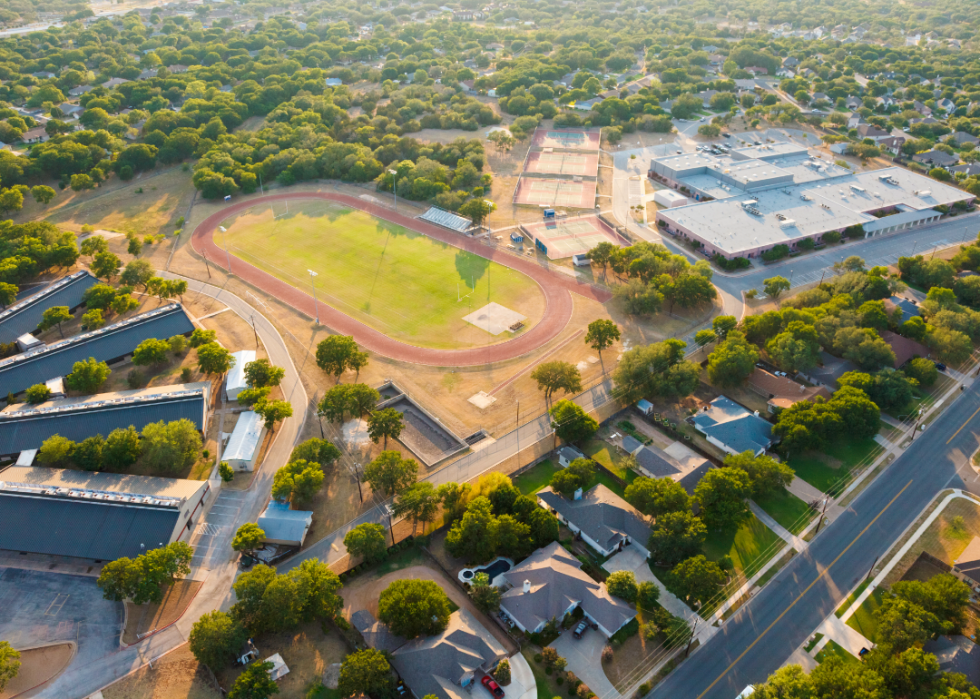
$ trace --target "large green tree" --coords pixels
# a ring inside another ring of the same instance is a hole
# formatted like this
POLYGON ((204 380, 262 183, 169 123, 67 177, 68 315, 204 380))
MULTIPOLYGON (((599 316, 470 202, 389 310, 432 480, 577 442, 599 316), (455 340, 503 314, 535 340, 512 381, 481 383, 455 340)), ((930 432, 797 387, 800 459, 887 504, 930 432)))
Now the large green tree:
POLYGON ((647 548, 651 553, 651 559, 654 563, 671 566, 700 553, 707 534, 707 529, 704 523, 689 511, 667 513, 658 517, 652 529, 647 548))
POLYGON ((366 364, 367 354, 358 350, 356 342, 351 336, 332 335, 320 342, 317 347, 316 354, 316 365, 325 372, 332 375, 339 380, 340 375, 349 369, 359 370, 366 364))
POLYGON ((554 360, 540 364, 531 372, 531 378, 538 383, 539 390, 544 391, 546 403, 550 403, 553 394, 560 390, 566 393, 576 393, 582 391, 580 372, 575 366, 567 362, 554 360))
POLYGON ((272 662, 263 661, 261 662, 254 662, 247 666, 238 676, 228 693, 228 699, 267 699, 280 691, 278 684, 271 678, 270 673, 274 666, 272 662))
POLYGON ((445 546, 448 552, 455 557, 462 558, 471 563, 482 563, 487 561, 497 552, 496 529, 496 519, 493 514, 491 503, 486 497, 481 496, 472 499, 461 519, 454 523, 445 540, 445 546))
POLYGON ((307 503, 321 490, 324 479, 323 469, 316 463, 311 463, 301 459, 289 463, 276 471, 271 492, 273 498, 284 501, 290 501, 298 503, 307 503))
POLYGON ((627 486, 624 495, 626 500, 638 510, 644 514, 656 518, 668 513, 685 511, 690 509, 690 498, 684 488, 677 482, 667 477, 661 478, 648 478, 640 476, 627 486))
POLYGON ((785 464, 777 461, 772 457, 765 454, 755 456, 749 450, 740 454, 725 456, 725 467, 740 469, 746 473, 750 479, 752 496, 762 498, 780 492, 792 482, 795 472, 785 464))
POLYGON ((239 622, 230 615, 222 611, 214 610, 203 614, 193 625, 189 637, 189 648, 197 660, 214 671, 219 671, 233 662, 247 637, 247 632, 239 622))
POLYGON ((599 355, 600 362, 602 362, 602 351, 612 346, 614 342, 619 340, 621 336, 619 328, 613 321, 606 319, 599 319, 589 323, 584 342, 597 351, 599 355))
POLYGON ((376 562, 384 559, 387 555, 387 533, 383 525, 374 523, 362 523, 352 528, 345 536, 343 542, 349 554, 369 562, 376 562))
POLYGON ((394 408, 387 408, 373 412, 368 418, 368 434, 374 443, 378 443, 382 438, 384 443, 382 448, 387 449, 387 442, 389 437, 396 439, 400 436, 404 426, 401 412, 394 408))
POLYGON ((421 635, 434 635, 444 630, 448 624, 451 611, 449 597, 435 581, 416 579, 394 580, 381 594, 378 603, 379 619, 388 625, 392 633, 407 639, 411 639, 421 635))
POLYGON ((751 375, 755 368, 755 364, 759 357, 759 353, 754 346, 747 342, 744 335, 737 331, 730 331, 725 340, 718 344, 708 357, 708 378, 716 385, 723 388, 729 388, 739 386, 751 375))
POLYGON ((563 399, 556 402, 551 408, 549 412, 551 416, 551 425, 557 437, 568 443, 577 443, 590 439, 599 428, 598 422, 587 413, 577 404, 567 399, 563 399))
POLYGON ((700 368, 698 364, 684 359, 686 345, 683 341, 673 339, 662 342, 633 348, 624 353, 612 375, 616 385, 614 391, 617 397, 625 403, 634 403, 643 397, 659 397, 672 400, 684 397, 694 392, 700 382, 700 368))
POLYGON ((386 497, 391 497, 403 491, 416 481, 418 472, 418 463, 412 459, 402 459, 399 452, 390 450, 381 452, 378 457, 366 466, 364 470, 364 479, 371 485, 372 489, 386 497))
POLYGON ((106 362, 99 362, 91 358, 74 363, 72 371, 64 378, 65 386, 71 390, 86 394, 96 393, 109 377, 111 371, 106 362))
POLYGON ((750 513, 746 501, 751 493, 751 480, 744 470, 733 468, 723 468, 721 469, 710 469, 700 480, 694 490, 694 498, 701 508, 701 517, 708 527, 720 529, 731 529, 750 517, 750 513))
POLYGON ((143 429, 141 443, 143 463, 157 473, 181 473, 195 462, 199 458, 202 447, 201 436, 194 423, 186 418, 166 423, 162 421, 146 425, 143 429))
POLYGON ((387 696, 393 684, 391 668, 385 653, 375 649, 369 648, 356 651, 345 658, 341 665, 338 687, 338 691, 343 699, 364 695, 371 697, 382 697, 387 696))
POLYGON ((719 592, 720 586, 726 581, 727 576, 721 568, 715 562, 707 560, 704 555, 697 555, 681 562, 670 571, 670 576, 681 597, 690 604, 698 603, 702 605, 710 600, 719 592))

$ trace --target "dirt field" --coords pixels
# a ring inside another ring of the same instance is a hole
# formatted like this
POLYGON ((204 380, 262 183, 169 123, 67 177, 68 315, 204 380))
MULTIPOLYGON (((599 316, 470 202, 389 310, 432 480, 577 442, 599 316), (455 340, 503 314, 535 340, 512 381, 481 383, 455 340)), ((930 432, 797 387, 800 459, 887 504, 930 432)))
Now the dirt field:
POLYGON ((0 699, 11 699, 41 685, 57 676, 68 666, 75 654, 75 643, 58 643, 47 646, 19 651, 21 665, 17 676, 11 680, 0 694, 0 699))
POLYGON ((102 690, 103 699, 221 699, 222 693, 215 687, 209 671, 198 663, 186 644, 154 662, 152 669, 146 666, 102 690))
POLYGON ((131 645, 139 640, 141 636, 168 626, 181 616, 202 586, 201 581, 179 580, 165 591, 163 601, 159 604, 134 605, 130 602, 125 602, 127 612, 126 623, 122 638, 123 645, 131 645))

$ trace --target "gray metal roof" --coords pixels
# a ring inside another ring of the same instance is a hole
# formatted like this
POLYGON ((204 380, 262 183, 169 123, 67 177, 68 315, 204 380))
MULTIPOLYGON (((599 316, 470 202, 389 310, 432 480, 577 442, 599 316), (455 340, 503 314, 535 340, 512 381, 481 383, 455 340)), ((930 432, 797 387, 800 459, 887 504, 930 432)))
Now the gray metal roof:
POLYGON ((12 305, 0 313, 0 342, 7 343, 12 342, 25 333, 33 332, 40 325, 44 311, 55 306, 67 306, 70 310, 80 305, 85 292, 99 281, 87 271, 84 270, 58 280, 39 291, 34 289, 32 294, 12 305))
POLYGON ((132 352, 143 340, 155 338, 165 339, 178 334, 187 334, 194 330, 193 324, 180 304, 172 304, 136 316, 104 328, 73 337, 0 361, 0 393, 19 392, 37 383, 42 383, 54 377, 68 375, 72 370, 74 363, 93 357, 99 361, 112 361, 132 352))
POLYGON ((148 549, 168 544, 180 513, 178 508, 169 508, 126 505, 0 492, 0 549, 86 558, 108 561, 124 557, 134 557, 142 554, 141 543, 148 549))
POLYGON ((117 403, 81 403, 53 409, 23 412, 0 413, 0 455, 11 455, 27 449, 38 449, 45 439, 57 434, 77 442, 98 434, 106 436, 115 429, 133 426, 139 431, 148 424, 160 421, 169 422, 184 418, 193 422, 198 430, 202 430, 207 406, 203 390, 191 391, 184 390, 179 393, 144 396, 117 403))
POLYGON ((718 396, 706 410, 698 412, 694 418, 695 427, 707 436, 713 437, 723 444, 739 453, 746 451, 756 453, 772 445, 772 424, 754 414, 725 396, 718 396))

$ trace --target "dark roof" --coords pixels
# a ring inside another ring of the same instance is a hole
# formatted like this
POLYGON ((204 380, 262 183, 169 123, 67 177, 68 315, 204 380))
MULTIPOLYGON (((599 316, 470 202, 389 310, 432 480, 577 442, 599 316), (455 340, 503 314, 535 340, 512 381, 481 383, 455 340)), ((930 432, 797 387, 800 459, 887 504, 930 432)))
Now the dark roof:
POLYGON ((628 503, 603 485, 599 484, 583 494, 580 499, 569 499, 547 487, 538 493, 538 498, 548 506, 556 511, 567 521, 573 524, 594 541, 607 550, 616 546, 628 537, 644 546, 650 535, 650 527, 641 514, 628 503))
POLYGON ((821 351, 821 358, 822 366, 813 367, 806 372, 812 379, 820 381, 831 386, 836 385, 836 381, 846 372, 859 370, 858 366, 849 360, 835 357, 824 351, 821 351))
POLYGON ((980 687, 980 648, 973 640, 961 635, 955 636, 941 636, 937 639, 926 642, 923 647, 923 651, 935 655, 939 663, 940 670, 943 672, 964 674, 972 685, 980 687))
POLYGON ((360 632, 367 645, 378 650, 392 652, 402 646, 408 641, 402 637, 391 633, 387 625, 380 622, 367 610, 360 610, 351 614, 350 624, 360 632))
POLYGON ((203 430, 204 413, 207 407, 206 392, 202 386, 177 385, 172 387, 173 391, 145 393, 141 391, 129 391, 118 394, 105 394, 106 400, 78 402, 72 399, 58 400, 39 406, 26 406, 18 410, 0 412, 0 455, 12 455, 24 450, 39 448, 45 439, 57 434, 77 442, 98 434, 106 436, 116 428, 124 429, 132 425, 139 431, 148 424, 160 421, 169 422, 183 418, 190 419, 199 430, 203 430))
POLYGON ((725 396, 719 396, 705 409, 700 410, 694 417, 695 427, 706 435, 712 437, 729 448, 739 453, 746 451, 756 453, 772 445, 772 426, 769 422, 754 414, 725 396))
POLYGON ((52 378, 69 374, 72 370, 74 363, 93 357, 99 361, 112 361, 132 352, 144 340, 154 338, 167 338, 179 334, 187 334, 194 330, 193 324, 179 304, 171 304, 106 327, 77 336, 0 361, 0 391, 17 393, 37 383, 43 383, 52 378))
POLYGON ((87 289, 99 282, 87 271, 81 271, 60 279, 40 290, 35 289, 31 295, 0 312, 0 343, 10 343, 26 333, 33 332, 40 325, 44 311, 55 306, 66 306, 71 310, 81 304, 83 295, 87 289))
POLYGON ((896 357, 894 365, 896 369, 900 367, 915 356, 924 357, 928 357, 930 353, 929 349, 920 343, 916 341, 897 334, 891 331, 885 330, 880 333, 882 338, 892 349, 896 357))
POLYGON ((686 463, 682 463, 657 447, 643 445, 633 437, 628 435, 623 438, 622 447, 635 457, 638 465, 644 472, 655 478, 669 478, 681 484, 688 492, 693 492, 693 488, 710 467, 710 462, 706 459, 688 459, 686 463))
POLYGON ((893 295, 889 298, 884 300, 886 307, 890 310, 897 307, 902 309, 902 323, 906 322, 912 318, 919 315, 919 308, 915 303, 902 297, 893 295))
POLYGON ((942 151, 934 150, 914 155, 912 159, 917 162, 930 164, 942 167, 950 166, 958 164, 959 160, 958 156, 948 154, 942 151))
POLYGON ((955 568, 965 575, 977 582, 980 582, 980 537, 974 537, 960 556, 954 562, 955 568))
POLYGON ((135 557, 144 552, 141 543, 148 549, 169 543, 180 513, 179 509, 158 507, 126 505, 5 492, 0 492, 0 549, 86 558, 109 561, 124 557, 135 557))

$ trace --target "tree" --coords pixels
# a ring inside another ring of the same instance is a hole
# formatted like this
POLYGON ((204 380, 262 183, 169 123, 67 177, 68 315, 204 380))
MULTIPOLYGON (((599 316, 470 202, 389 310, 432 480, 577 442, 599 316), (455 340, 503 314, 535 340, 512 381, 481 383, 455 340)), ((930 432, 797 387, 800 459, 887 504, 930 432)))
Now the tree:
POLYGON ((248 363, 244 366, 244 373, 247 384, 252 387, 266 387, 279 386, 285 374, 285 368, 272 365, 267 359, 259 359, 248 363))
POLYGON ((232 547, 234 551, 250 554, 262 545, 266 536, 264 531, 255 523, 247 522, 239 527, 232 542, 232 547))
POLYGON ((39 185, 31 188, 31 194, 37 203, 46 206, 53 200, 56 195, 56 191, 51 187, 43 185, 39 185))
POLYGON ((443 507, 444 519, 447 524, 452 524, 463 516, 465 509, 466 500, 471 487, 468 483, 461 484, 453 482, 450 482, 439 486, 436 492, 443 507))
POLYGON ((616 385, 615 394, 623 403, 634 403, 638 400, 647 396, 657 396, 672 400, 684 397, 694 392, 700 381, 700 368, 698 364, 684 359, 686 345, 683 341, 671 339, 663 342, 633 348, 624 353, 613 373, 613 378, 616 385))
POLYGON ((552 489, 568 498, 572 497, 576 490, 586 488, 592 481, 595 475, 595 467, 590 459, 574 459, 566 468, 556 471, 552 476, 550 483, 552 489))
POLYGON ((63 464, 68 461, 71 457, 76 445, 72 440, 55 434, 43 441, 39 449, 37 458, 39 463, 52 466, 63 464))
POLYGON ((219 670, 233 662, 247 637, 247 633, 240 623, 224 612, 216 610, 204 613, 193 625, 189 637, 189 648, 197 660, 214 671, 219 670))
POLYGON ((301 602, 294 577, 287 575, 277 576, 274 569, 264 564, 259 564, 249 571, 240 575, 233 585, 237 601, 231 608, 231 613, 252 633, 274 632, 291 628, 298 624, 300 619, 301 602))
POLYGON ((368 648, 349 654, 343 661, 341 665, 338 688, 341 697, 345 699, 356 696, 365 695, 372 697, 383 697, 388 695, 392 682, 390 665, 384 653, 376 649, 368 648))
POLYGON ((198 369, 206 375, 219 374, 224 374, 234 365, 235 359, 229 351, 215 342, 210 342, 197 347, 198 369))
POLYGON ((102 464, 102 451, 104 440, 102 436, 98 434, 87 438, 76 445, 72 453, 72 460, 76 465, 85 470, 92 471, 99 470, 102 464))
POLYGON ((611 574, 606 580, 606 585, 608 593, 629 603, 635 603, 637 599, 638 589, 633 571, 618 571, 611 574))
POLYGON ((876 639, 879 644, 888 644, 895 652, 900 653, 927 640, 935 633, 934 629, 942 627, 938 618, 917 604, 897 597, 886 598, 875 612, 876 630, 876 639))
POLYGON ((350 555, 359 557, 368 562, 377 562, 384 559, 387 555, 387 535, 384 525, 372 523, 363 523, 351 529, 345 536, 344 545, 350 555))
POLYGON ((537 382, 539 390, 544 391, 546 402, 549 403, 554 391, 561 390, 566 393, 576 393, 582 390, 580 372, 575 366, 567 362, 559 361, 550 361, 538 365, 531 373, 531 378, 537 382))
POLYGON ((475 605, 485 613, 492 614, 498 610, 502 592, 500 588, 491 585, 489 577, 486 573, 477 573, 474 577, 471 585, 469 594, 475 605))
POLYGON ((170 346, 167 341, 158 339, 151 338, 143 341, 137 346, 132 355, 132 361, 135 366, 147 366, 164 364, 168 361, 170 346))
POLYGON ((111 371, 105 362, 98 362, 91 357, 87 360, 74 363, 72 372, 65 377, 64 381, 66 388, 86 394, 96 393, 109 377, 111 371))
POLYGON ((42 320, 40 324, 41 329, 45 330, 51 327, 57 326, 60 335, 63 339, 62 323, 73 318, 67 306, 55 306, 45 310, 42 315, 42 320))
POLYGON ((341 455, 340 450, 330 442, 319 438, 311 438, 294 447, 288 461, 295 461, 301 459, 305 460, 311 463, 317 463, 325 470, 332 465, 341 455))
POLYGON ((318 464, 312 464, 304 460, 298 460, 289 463, 276 471, 271 493, 274 498, 281 501, 306 502, 310 501, 322 487, 324 479, 324 473, 318 464))
POLYGON ((549 412, 551 416, 551 426, 555 431, 557 437, 569 443, 584 441, 590 439, 598 429, 598 422, 585 412, 581 407, 569 400, 563 399, 553 405, 549 412))
POLYGON ((202 447, 202 439, 194 423, 186 418, 166 423, 162 421, 146 425, 143 429, 141 442, 143 463, 152 470, 165 473, 181 473, 198 460, 202 447))
POLYGON ((17 285, 5 282, 0 282, 0 304, 4 309, 11 304, 15 302, 19 290, 18 289, 17 285))
POLYGON ((410 459, 402 459, 398 451, 381 451, 378 457, 366 466, 364 470, 364 478, 371 486, 373 491, 380 493, 385 497, 391 497, 403 491, 416 481, 418 469, 417 461, 410 459))
POLYGON ((670 573, 676 588, 684 600, 690 604, 694 602, 703 604, 715 596, 727 577, 723 570, 715 562, 707 560, 704 555, 697 555, 678 564, 670 573))
POLYGON ((347 415, 350 411, 350 404, 349 395, 352 384, 337 384, 325 392, 323 397, 318 405, 318 415, 327 418, 329 422, 341 423, 345 421, 347 415))
POLYGON ((134 604, 140 605, 148 602, 159 603, 163 598, 163 585, 171 583, 190 572, 190 561, 193 555, 193 549, 186 543, 178 541, 163 547, 149 550, 135 559, 121 558, 104 566, 97 582, 105 598, 111 601, 121 601, 130 598, 134 604))
POLYGON ((769 677, 764 685, 755 685, 755 692, 753 696, 757 696, 761 699, 811 699, 816 696, 812 681, 800 665, 788 665, 779 669, 769 677))
POLYGON ((752 373, 759 358, 759 354, 755 347, 749 343, 741 332, 733 331, 728 334, 725 340, 718 344, 709 356, 707 369, 709 378, 716 385, 723 388, 731 388, 742 384, 752 373))
POLYGON ((274 429, 276 423, 292 416, 293 412, 292 406, 288 401, 282 400, 271 401, 263 400, 253 406, 253 410, 263 418, 265 422, 265 428, 271 431, 274 429))
POLYGON ((648 545, 652 560, 657 564, 672 565, 700 553, 707 534, 707 529, 702 521, 688 511, 665 513, 658 518, 652 530, 648 545))
POLYGON ((644 581, 637 584, 637 593, 636 604, 638 609, 649 611, 654 611, 658 602, 660 593, 660 589, 655 583, 648 581, 644 581))
POLYGON ((511 679, 511 669, 509 661, 507 658, 502 658, 499 662, 494 671, 493 669, 493 675, 499 684, 506 685, 510 683, 511 679))
POLYGON ((338 593, 342 585, 340 578, 323 562, 316 559, 307 559, 286 574, 295 583, 301 618, 306 620, 335 621, 344 603, 338 593))
POLYGON ((496 207, 489 201, 481 197, 478 197, 466 202, 459 209, 459 213, 470 218, 475 225, 479 226, 483 223, 496 207))
POLYGON ((153 266, 148 260, 133 260, 128 263, 120 276, 120 283, 130 287, 142 286, 146 291, 149 281, 154 278, 155 271, 153 266))
POLYGON ((442 632, 448 624, 451 611, 449 598, 437 583, 430 580, 412 579, 394 580, 381 594, 378 603, 379 620, 387 624, 392 633, 407 639, 415 638, 421 635, 431 636, 442 632))
POLYGON ((495 537, 496 519, 493 515, 491 503, 486 497, 481 496, 473 499, 460 520, 454 523, 445 540, 445 548, 452 556, 465 559, 471 563, 480 563, 488 561, 497 551, 497 542, 495 537))
POLYGON ((22 210, 23 204, 23 194, 15 188, 6 189, 0 190, 0 214, 5 214, 9 212, 22 210))
POLYGON ((84 330, 88 331, 100 328, 105 325, 105 320, 101 309, 93 309, 88 311, 81 316, 82 326, 84 330))
POLYGON ((627 501, 643 514, 658 518, 668 513, 688 511, 690 507, 690 498, 684 488, 677 482, 668 477, 660 478, 648 478, 640 476, 636 478, 626 489, 624 494, 627 501))
POLYGON ((700 347, 702 347, 713 342, 718 338, 716 334, 713 330, 707 329, 696 331, 694 339, 696 344, 700 347))
POLYGON ((384 448, 387 449, 387 441, 389 437, 397 439, 400 435, 404 426, 402 420, 402 415, 396 408, 387 408, 373 412, 368 418, 368 434, 375 444, 383 437, 384 443, 384 448))
POLYGON ((245 668, 236 679, 228 694, 228 699, 267 699, 280 691, 278 685, 272 678, 270 672, 275 667, 271 661, 253 662, 245 668))
POLYGON ((694 491, 694 497, 701 509, 701 517, 707 526, 720 529, 732 529, 751 515, 745 500, 751 493, 751 483, 748 474, 738 468, 710 469, 698 483, 694 491))
POLYGON ((204 330, 197 327, 192 333, 189 342, 191 348, 198 348, 202 346, 216 341, 216 330, 204 330))
POLYGON ((17 676, 21 665, 20 660, 20 653, 11 646, 9 642, 5 641, 0 641, 0 692, 2 692, 8 683, 17 676))
POLYGON ((789 486, 794 476, 794 471, 786 465, 765 454, 758 456, 753 455, 749 450, 737 455, 728 455, 725 459, 725 466, 743 470, 748 476, 751 482, 752 496, 761 498, 774 494, 789 486))
POLYGON ((766 344, 766 349, 772 360, 781 368, 790 372, 805 371, 817 365, 820 359, 820 344, 818 335, 814 326, 805 324, 801 321, 792 321, 787 326, 785 331, 777 335, 766 344))
POLYGON ((112 312, 118 315, 121 315, 138 307, 139 303, 134 297, 127 293, 119 293, 113 299, 110 305, 112 312))
POLYGON ((621 336, 619 328, 613 321, 606 319, 598 319, 589 324, 585 338, 585 343, 594 349, 599 353, 600 362, 602 362, 602 351, 611 347, 614 342, 619 340, 621 336))
POLYGON ((355 383, 348 386, 346 397, 348 408, 352 415, 358 417, 371 413, 375 408, 380 398, 378 391, 364 384, 359 384, 355 383))
POLYGON ((411 516, 413 520, 413 534, 419 520, 423 525, 423 534, 427 524, 434 519, 439 507, 439 499, 433 484, 425 481, 415 483, 402 492, 393 508, 394 514, 398 516, 407 515, 411 516))
POLYGON ((911 378, 916 380, 920 386, 927 387, 931 387, 936 381, 938 377, 938 370, 935 366, 935 363, 925 358, 915 357, 903 367, 904 373, 911 378))
POLYGON ((33 404, 39 404, 48 400, 52 393, 50 388, 45 384, 36 384, 25 390, 25 396, 28 403, 33 404))
POLYGON ((108 241, 101 235, 92 235, 82 240, 80 247, 80 251, 82 255, 93 257, 99 253, 108 251, 108 241))
POLYGON ((763 280, 765 294, 776 300, 785 291, 790 290, 790 281, 781 276, 777 276, 763 280))
POLYGON ((367 354, 359 351, 353 337, 349 336, 331 335, 317 345, 316 360, 317 366, 327 373, 334 375, 337 380, 342 373, 351 368, 362 368, 367 354))
POLYGON ((960 632, 967 622, 966 611, 970 597, 970 589, 968 585, 951 574, 939 574, 924 582, 918 581, 901 581, 893 584, 891 590, 896 597, 908 601, 921 607, 936 617, 939 625, 934 632, 946 635, 960 632))
POLYGON ((110 251, 96 252, 90 267, 91 271, 97 277, 104 278, 108 281, 118 274, 119 269, 122 265, 120 258, 110 251))
POLYGON ((234 480, 234 471, 226 461, 220 461, 218 471, 222 482, 229 483, 234 480))

